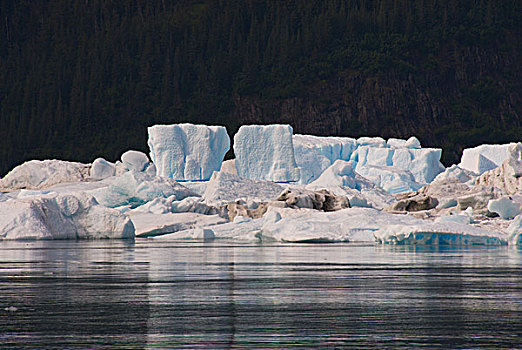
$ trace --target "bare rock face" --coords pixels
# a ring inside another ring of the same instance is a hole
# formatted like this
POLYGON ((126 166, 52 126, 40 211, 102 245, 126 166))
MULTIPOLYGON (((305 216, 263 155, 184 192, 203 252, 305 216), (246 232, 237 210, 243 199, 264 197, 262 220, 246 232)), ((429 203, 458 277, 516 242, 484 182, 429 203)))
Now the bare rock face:
POLYGON ((522 193, 522 143, 517 143, 510 151, 510 157, 504 161, 502 165, 497 168, 486 172, 477 179, 476 184, 500 188, 504 194, 511 195, 519 193, 522 193))
POLYGON ((420 194, 407 198, 402 199, 386 208, 385 211, 400 211, 413 212, 434 209, 439 203, 437 199, 433 197, 421 194, 420 194))

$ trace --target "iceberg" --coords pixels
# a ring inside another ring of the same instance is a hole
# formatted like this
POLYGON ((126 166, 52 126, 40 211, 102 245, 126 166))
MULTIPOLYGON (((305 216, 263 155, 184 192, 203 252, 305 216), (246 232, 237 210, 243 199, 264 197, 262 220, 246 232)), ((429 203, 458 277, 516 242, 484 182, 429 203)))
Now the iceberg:
POLYGON ((98 158, 93 161, 90 171, 90 178, 97 180, 102 180, 114 176, 116 172, 115 164, 107 161, 103 158, 98 158))
POLYGON ((392 166, 379 166, 367 165, 365 166, 358 167, 357 171, 364 177, 373 182, 377 186, 382 188, 391 194, 395 194, 415 191, 422 187, 422 185, 417 183, 409 170, 402 170, 392 166))
POLYGON ((134 238, 134 227, 129 218, 118 211, 99 205, 93 197, 83 193, 63 195, 53 193, 45 195, 20 199, 15 199, 0 203, 0 239, 83 239, 102 238, 119 239, 134 238))
POLYGON ((360 147, 367 146, 377 148, 383 148, 387 147, 387 145, 386 140, 380 137, 361 137, 357 139, 357 146, 360 147))
POLYGON ((300 168, 300 178, 299 182, 302 184, 308 184, 316 179, 331 165, 338 159, 345 160, 349 160, 352 153, 356 148, 357 144, 355 139, 344 137, 323 137, 308 135, 294 135, 293 140, 294 154, 297 166, 300 168))
POLYGON ((153 237, 190 229, 196 229, 225 223, 228 221, 216 215, 205 215, 197 213, 178 213, 156 214, 130 211, 129 215, 136 229, 136 237, 153 237))
POLYGON ((487 207, 487 209, 491 212, 497 213, 502 219, 512 219, 518 215, 522 212, 520 205, 518 203, 514 203, 510 198, 506 197, 501 197, 503 198, 489 200, 487 207))
POLYGON ((522 143, 513 144, 510 148, 510 153, 508 158, 504 161, 500 167, 493 169, 482 174, 477 180, 477 184, 482 185, 497 187, 505 194, 512 195, 522 192, 522 143))
POLYGON ((509 158, 511 148, 517 144, 511 143, 509 144, 493 145, 485 144, 472 148, 464 149, 462 154, 461 161, 458 165, 460 168, 471 171, 478 174, 482 174, 487 171, 494 169, 501 165, 505 160, 509 158))
POLYGON ((145 153, 133 150, 129 150, 122 154, 121 159, 123 164, 127 170, 131 170, 140 172, 145 171, 149 163, 149 159, 145 153))
POLYGON ((360 169, 368 165, 381 167, 390 166, 400 170, 408 170, 413 176, 415 182, 422 184, 430 183, 444 168, 440 161, 441 154, 442 150, 429 148, 419 149, 397 148, 378 148, 363 146, 357 149, 352 155, 351 160, 357 162, 356 171, 361 174, 367 173, 360 169))
POLYGON ((433 182, 450 181, 457 181, 462 183, 466 183, 475 180, 478 175, 468 170, 463 169, 458 166, 454 164, 446 169, 442 172, 436 176, 433 182))
POLYGON ((251 179, 278 182, 292 182, 299 181, 300 177, 300 171, 295 161, 292 137, 293 131, 291 125, 245 125, 240 127, 234 138, 234 151, 236 158, 235 163, 239 177, 251 179))
POLYGON ((144 204, 157 198, 167 198, 174 195, 176 200, 181 200, 190 196, 197 196, 195 193, 171 179, 156 177, 151 176, 143 172, 129 171, 120 176, 114 177, 112 183, 106 188, 102 188, 93 191, 95 197, 99 203, 105 206, 113 208, 129 205, 134 208, 144 204))
POLYGON ((90 165, 76 162, 71 162, 59 160, 31 160, 16 167, 8 173, 5 177, 0 180, 0 188, 13 189, 44 189, 60 183, 75 182, 86 181, 89 176, 90 165))
POLYGON ((177 124, 173 125, 156 125, 148 128, 149 137, 148 142, 151 158, 156 167, 158 176, 170 178, 181 181, 188 180, 208 180, 214 171, 219 171, 221 164, 226 153, 230 147, 230 140, 225 128, 221 126, 213 126, 186 124, 177 124))
POLYGON ((319 176, 319 178, 308 185, 307 188, 309 189, 328 188, 333 186, 344 187, 360 190, 364 188, 373 188, 374 184, 364 177, 354 171, 354 162, 341 160, 337 160, 319 176))
POLYGON ((507 236, 500 233, 497 233, 455 221, 451 221, 439 220, 439 222, 428 222, 424 221, 417 224, 403 225, 391 224, 377 230, 373 233, 376 241, 383 244, 394 244, 401 245, 405 244, 412 245, 416 244, 429 245, 507 245, 508 241, 507 236))

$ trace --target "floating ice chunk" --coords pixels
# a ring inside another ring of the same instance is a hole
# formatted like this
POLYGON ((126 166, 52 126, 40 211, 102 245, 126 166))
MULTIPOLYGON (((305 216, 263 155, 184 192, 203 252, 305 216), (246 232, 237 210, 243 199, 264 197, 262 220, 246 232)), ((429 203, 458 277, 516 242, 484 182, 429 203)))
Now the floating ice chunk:
MULTIPOLYGON (((129 215, 136 228, 136 237, 149 237, 162 235, 190 229, 201 228, 219 224, 223 224, 228 221, 216 215, 206 215, 195 213, 178 213, 154 214, 132 211, 129 215)), ((179 238, 187 238, 185 237, 176 237, 179 238)))
POLYGON ((128 217, 115 210, 100 205, 90 196, 84 193, 66 195, 50 194, 32 198, 12 200, 0 203, 0 239, 80 239, 103 238, 134 238, 134 227, 128 217))
POLYGON ((274 200, 282 191, 283 187, 275 183, 267 181, 246 179, 229 173, 219 172, 215 172, 208 183, 205 191, 203 197, 207 204, 216 205, 220 205, 240 199, 247 201, 252 201, 265 202, 274 200))
POLYGON ((516 216, 512 223, 509 226, 506 231, 509 237, 509 244, 521 246, 519 245, 522 245, 522 214, 517 216, 516 216))
POLYGON ((323 137, 308 135, 293 135, 293 141, 294 153, 296 162, 301 171, 300 184, 307 184, 315 180, 332 164, 338 159, 345 160, 349 160, 352 153, 356 147, 356 140, 351 138, 343 137, 323 137))
POLYGON ((240 127, 234 138, 234 152, 236 156, 236 166, 239 176, 251 179, 263 180, 277 182, 291 182, 298 181, 300 177, 300 171, 295 162, 292 138, 293 130, 290 125, 245 125, 240 127))
POLYGON ((123 164, 128 170, 132 170, 140 172, 145 170, 148 164, 149 164, 149 160, 146 154, 142 152, 133 150, 129 150, 122 154, 121 159, 123 164))
POLYGON ((501 165, 510 155, 510 150, 516 143, 509 143, 511 144, 493 145, 487 145, 489 144, 482 145, 472 148, 464 149, 459 167, 476 173, 481 174, 489 170, 491 170, 501 165))
POLYGON ((36 160, 31 160, 16 167, 3 178, 0 181, 0 188, 17 189, 44 189, 56 184, 70 182, 77 182, 84 181, 88 178, 90 165, 80 163, 57 160, 46 160, 42 161, 36 160))
POLYGON ((114 178, 112 184, 107 187, 95 191, 94 194, 99 203, 108 207, 116 207, 124 205, 129 205, 134 208, 144 204, 156 198, 166 198, 174 195, 178 201, 189 196, 195 196, 195 193, 171 179, 157 177, 153 177, 141 172, 129 171, 120 176, 114 178))
POLYGON ((374 232, 375 240, 380 243, 389 244, 413 244, 436 245, 503 245, 508 243, 505 235, 498 233, 489 231, 469 225, 453 221, 449 222, 440 221, 440 222, 423 222, 417 224, 403 225, 398 225, 394 224, 386 226, 374 232))
POLYGON ((97 180, 102 180, 111 177, 115 175, 116 169, 115 164, 109 162, 102 158, 96 158, 92 164, 90 171, 90 178, 97 180))
POLYGON ((372 182, 355 172, 353 168, 355 165, 353 161, 336 160, 332 165, 321 174, 319 178, 308 185, 307 188, 311 189, 326 188, 334 186, 346 187, 359 190, 363 188, 373 188, 374 186, 372 182))
POLYGON ((214 171, 219 171, 224 156, 230 147, 230 140, 225 128, 221 126, 213 126, 186 124, 177 124, 173 125, 156 125, 148 128, 149 137, 148 144, 151 151, 150 155, 157 169, 157 175, 165 177, 172 178, 176 180, 208 180, 214 171))
POLYGON ((381 148, 387 147, 386 141, 383 138, 379 137, 361 137, 357 139, 357 146, 359 147, 364 146, 368 146, 372 147, 381 148))
POLYGON ((509 197, 503 197, 498 199, 489 200, 487 207, 487 209, 491 212, 497 213, 503 219, 511 219, 518 215, 522 212, 520 205, 518 203, 514 203, 509 197))

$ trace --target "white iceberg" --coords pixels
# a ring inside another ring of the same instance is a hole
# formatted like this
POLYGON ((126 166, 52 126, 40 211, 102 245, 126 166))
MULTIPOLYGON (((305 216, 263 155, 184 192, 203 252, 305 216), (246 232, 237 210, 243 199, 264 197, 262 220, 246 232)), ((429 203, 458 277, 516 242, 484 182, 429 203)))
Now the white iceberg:
POLYGON ((239 176, 250 179, 278 182, 294 182, 299 180, 300 176, 300 172, 295 161, 292 137, 293 131, 291 125, 245 125, 240 127, 234 138, 235 165, 239 176))
POLYGON ((134 237, 134 227, 129 218, 118 211, 98 204, 94 198, 84 193, 61 195, 53 193, 47 195, 7 201, 0 203, 0 239, 84 239, 101 238, 122 239, 134 237))
POLYGON ((359 169, 367 165, 375 166, 390 166, 400 170, 405 170, 410 172, 414 176, 414 181, 420 184, 426 184, 431 182, 438 174, 444 170, 444 166, 440 163, 441 149, 433 149, 429 148, 421 149, 395 148, 379 148, 363 146, 358 148, 352 155, 351 160, 357 162, 356 171, 361 174, 365 172, 359 169))
POLYGON ((92 192, 100 204, 113 208, 128 205, 134 208, 144 204, 156 198, 166 198, 174 195, 176 200, 181 200, 190 196, 196 196, 195 193, 171 179, 156 177, 151 176, 142 172, 130 171, 113 178, 112 183, 106 188, 101 188, 92 192))
POLYGON ((512 219, 518 215, 522 212, 521 208, 519 204, 514 202, 508 197, 501 197, 503 198, 489 200, 487 207, 487 209, 491 212, 497 213, 502 219, 512 219))
POLYGON ((372 182, 377 186, 382 188, 391 194, 395 194, 415 191, 422 187, 422 185, 416 182, 410 171, 406 170, 402 170, 392 166, 383 166, 365 165, 357 168, 358 173, 372 182))
POLYGON ((510 153, 508 158, 504 161, 500 167, 493 169, 482 174, 477 180, 477 184, 496 187, 500 189, 504 194, 513 195, 522 193, 522 143, 512 144, 510 148, 510 153))
POLYGON ((461 161, 458 165, 460 168, 468 170, 478 174, 482 174, 487 171, 494 169, 501 165, 505 160, 509 158, 511 148, 517 144, 513 143, 508 144, 494 145, 485 144, 472 148, 464 149, 462 156, 461 161))
POLYGON ((230 147, 230 140, 225 128, 221 126, 213 126, 186 124, 177 124, 173 125, 156 125, 148 128, 149 137, 148 142, 151 158, 156 167, 158 176, 170 178, 177 180, 208 180, 214 171, 219 171, 224 156, 230 147))
POLYGON ((116 167, 114 163, 109 162, 103 158, 98 158, 94 160, 90 169, 90 178, 97 180, 102 180, 114 176, 116 172, 116 167))
POLYGON ((299 182, 302 184, 308 184, 316 179, 331 165, 338 159, 345 160, 349 160, 352 153, 355 149, 357 144, 355 139, 344 137, 323 137, 308 135, 293 135, 293 142, 294 154, 297 166, 300 168, 300 178, 299 182))
POLYGON ((463 169, 458 166, 454 164, 446 169, 442 172, 436 176, 433 182, 450 181, 457 181, 463 183, 471 182, 476 179, 478 175, 469 170, 463 169))
POLYGON ((5 177, 0 180, 0 188, 13 189, 44 189, 57 184, 62 183, 86 181, 89 176, 90 165, 76 162, 71 162, 59 160, 31 160, 16 167, 8 173, 5 177))
POLYGON ((149 160, 146 154, 142 152, 133 150, 129 150, 122 154, 121 160, 126 169, 140 172, 145 171, 149 163, 149 160))
POLYGON ((312 190, 314 189, 336 187, 334 186, 343 187, 347 187, 353 189, 361 190, 364 188, 373 188, 374 184, 369 180, 354 171, 354 162, 341 160, 336 160, 333 164, 322 173, 319 178, 308 185, 307 188, 312 190))

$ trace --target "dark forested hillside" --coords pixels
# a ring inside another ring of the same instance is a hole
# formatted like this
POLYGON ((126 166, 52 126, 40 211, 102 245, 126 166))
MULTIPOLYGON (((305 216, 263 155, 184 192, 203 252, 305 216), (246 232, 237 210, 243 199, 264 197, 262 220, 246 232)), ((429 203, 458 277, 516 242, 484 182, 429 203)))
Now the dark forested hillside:
POLYGON ((371 135, 405 137, 416 134, 425 146, 445 147, 445 163, 455 162, 463 146, 522 139, 522 4, 520 0, 229 0, 1 0, 0 8, 0 175, 25 160, 35 158, 59 158, 89 162, 100 155, 114 161, 127 149, 147 150, 147 126, 157 123, 193 122, 226 125, 232 135, 240 124, 281 122, 293 124, 295 132, 352 136, 371 135))

